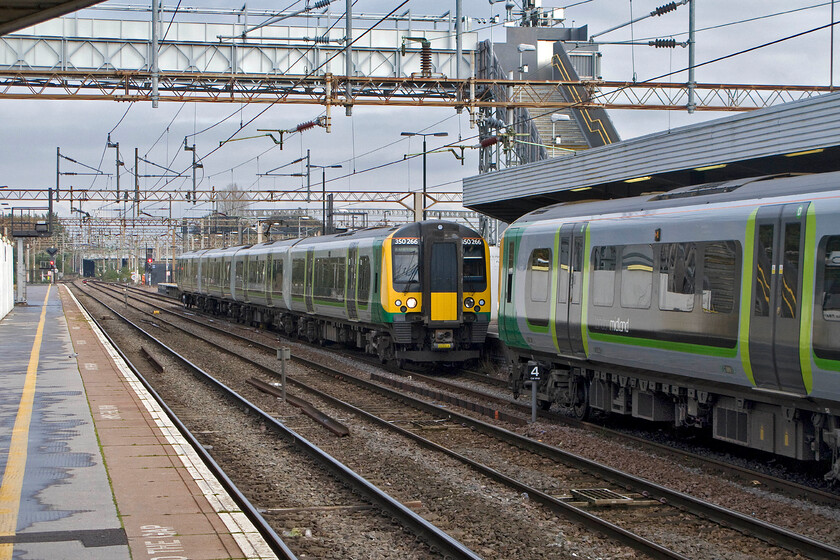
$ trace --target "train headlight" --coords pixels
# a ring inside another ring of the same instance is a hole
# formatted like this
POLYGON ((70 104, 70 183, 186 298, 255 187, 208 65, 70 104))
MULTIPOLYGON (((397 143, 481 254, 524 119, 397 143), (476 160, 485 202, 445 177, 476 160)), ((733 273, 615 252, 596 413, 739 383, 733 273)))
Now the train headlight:
POLYGON ((465 307, 470 308, 474 307, 474 300, 472 297, 469 297, 465 298, 464 303, 465 307))
POLYGON ((407 299, 406 304, 408 308, 413 309, 417 306, 417 301, 415 298, 411 297, 407 299))
POLYGON ((401 299, 397 299, 396 301, 395 299, 395 306, 400 307, 398 306, 402 306, 402 301, 401 299))
POLYGON ((480 301, 479 299, 479 304, 480 306, 484 306, 485 304, 485 300, 481 299, 480 301))

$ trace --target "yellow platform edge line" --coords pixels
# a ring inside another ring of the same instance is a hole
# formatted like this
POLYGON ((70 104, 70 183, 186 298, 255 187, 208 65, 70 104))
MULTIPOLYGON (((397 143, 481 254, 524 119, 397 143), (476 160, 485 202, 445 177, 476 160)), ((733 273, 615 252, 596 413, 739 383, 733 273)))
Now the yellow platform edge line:
MULTIPOLYGON (((37 377, 37 372, 48 301, 52 287, 48 286, 31 352, 18 411, 13 429, 6 467, 0 488, 0 536, 15 536, 27 456, 28 441, 37 377)), ((10 543, 0 544, 0 560, 8 560, 12 558, 14 545, 10 543)))

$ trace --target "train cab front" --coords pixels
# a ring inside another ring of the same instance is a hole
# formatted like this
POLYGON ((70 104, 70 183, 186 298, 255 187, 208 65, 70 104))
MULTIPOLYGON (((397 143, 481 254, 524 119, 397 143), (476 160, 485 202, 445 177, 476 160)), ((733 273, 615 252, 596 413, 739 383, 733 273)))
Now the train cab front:
POLYGON ((392 322, 395 359, 421 362, 461 362, 479 357, 485 339, 490 318, 490 291, 488 274, 489 256, 486 243, 476 232, 455 223, 433 220, 410 224, 396 231, 389 239, 385 269, 391 271, 389 284, 384 292, 389 316, 392 322))

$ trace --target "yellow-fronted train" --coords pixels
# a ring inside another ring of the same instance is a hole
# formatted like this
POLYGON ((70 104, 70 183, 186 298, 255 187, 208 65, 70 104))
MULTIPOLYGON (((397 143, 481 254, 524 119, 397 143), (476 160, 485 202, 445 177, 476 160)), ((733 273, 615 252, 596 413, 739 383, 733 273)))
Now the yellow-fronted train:
POLYGON ((755 178, 695 186, 632 198, 555 205, 529 213, 506 228, 501 244, 500 269, 499 333, 511 362, 510 386, 517 395, 534 379, 542 407, 555 405, 581 417, 593 411, 709 430, 714 438, 798 460, 826 460, 833 465, 828 477, 840 477, 840 172, 811 175, 755 178))
POLYGON ((393 227, 370 228, 346 233, 269 242, 256 245, 196 251, 180 256, 177 265, 177 279, 184 305, 231 317, 243 323, 266 326, 316 343, 338 342, 377 355, 381 361, 458 363, 479 357, 490 319, 489 253, 485 240, 466 226, 444 221, 431 220, 393 227))

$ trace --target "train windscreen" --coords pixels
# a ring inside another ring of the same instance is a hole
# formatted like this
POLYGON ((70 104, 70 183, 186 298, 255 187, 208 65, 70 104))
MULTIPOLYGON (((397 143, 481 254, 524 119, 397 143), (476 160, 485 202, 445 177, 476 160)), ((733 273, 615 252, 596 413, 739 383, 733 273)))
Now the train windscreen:
POLYGON ((485 254, 484 246, 481 239, 473 238, 464 238, 463 243, 463 292, 481 292, 486 290, 487 284, 485 254))
POLYGON ((393 282, 395 290, 404 292, 415 291, 420 291, 419 266, 419 240, 415 238, 395 238, 393 241, 393 282))

